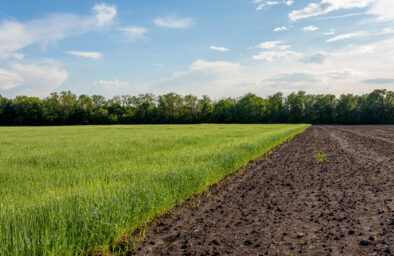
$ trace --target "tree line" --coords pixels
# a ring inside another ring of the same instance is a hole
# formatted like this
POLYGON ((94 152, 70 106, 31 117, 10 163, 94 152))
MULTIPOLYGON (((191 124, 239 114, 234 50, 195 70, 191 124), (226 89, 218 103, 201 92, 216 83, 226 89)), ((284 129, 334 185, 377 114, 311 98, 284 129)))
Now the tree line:
POLYGON ((0 95, 0 125, 65 125, 88 124, 181 124, 204 123, 300 123, 323 124, 394 124, 394 92, 382 89, 363 95, 346 94, 339 97, 329 94, 314 95, 301 91, 284 96, 281 92, 265 98, 250 93, 238 98, 227 98, 215 101, 206 96, 198 97, 191 95, 184 96, 174 93, 157 96, 150 94, 142 94, 138 96, 118 96, 108 99, 99 95, 88 96, 84 95, 78 96, 69 91, 54 93, 43 99, 35 97, 19 96, 9 99, 0 95))

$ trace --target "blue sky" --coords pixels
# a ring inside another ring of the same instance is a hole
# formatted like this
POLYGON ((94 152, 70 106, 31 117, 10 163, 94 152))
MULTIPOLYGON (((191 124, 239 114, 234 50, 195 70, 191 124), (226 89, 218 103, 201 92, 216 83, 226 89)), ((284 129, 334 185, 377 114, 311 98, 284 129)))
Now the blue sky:
POLYGON ((267 96, 279 91, 286 93, 303 89, 310 93, 332 93, 338 95, 345 93, 366 93, 378 88, 394 89, 394 0, 201 0, 197 1, 175 0, 132 0, 85 1, 69 0, 13 0, 0 3, 0 94, 9 97, 24 95, 44 97, 55 91, 70 90, 78 94, 99 94, 109 97, 116 95, 147 93, 161 94, 171 92, 183 94, 208 95, 216 99, 231 96, 240 96, 249 92, 267 96))

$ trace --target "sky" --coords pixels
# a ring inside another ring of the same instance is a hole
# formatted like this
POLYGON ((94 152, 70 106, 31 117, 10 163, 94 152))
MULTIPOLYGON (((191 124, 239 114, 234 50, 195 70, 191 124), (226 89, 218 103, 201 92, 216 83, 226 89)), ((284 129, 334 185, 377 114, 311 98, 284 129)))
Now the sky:
POLYGON ((315 94, 330 93, 337 95, 348 93, 359 94, 370 92, 375 89, 385 89, 394 90, 394 0, 165 0, 108 0, 104 1, 86 0, 13 0, 0 2, 0 94, 7 97, 21 95, 45 97, 52 92, 69 91, 78 94, 98 94, 108 97, 119 95, 135 95, 143 93, 165 94, 171 92, 182 94, 207 95, 215 99, 226 97, 238 97, 250 92, 265 97, 280 91, 286 94, 300 90, 315 94))

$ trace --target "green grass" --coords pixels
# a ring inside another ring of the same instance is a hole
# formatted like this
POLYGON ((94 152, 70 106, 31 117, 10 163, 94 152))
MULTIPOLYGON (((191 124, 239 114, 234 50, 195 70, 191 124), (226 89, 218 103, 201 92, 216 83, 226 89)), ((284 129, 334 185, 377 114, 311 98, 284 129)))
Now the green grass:
POLYGON ((0 255, 78 255, 97 250, 114 243, 116 239, 130 232, 195 193, 201 192, 208 185, 218 181, 226 175, 308 127, 308 125, 165 125, 145 126, 84 126, 62 127, 0 127, 0 255))

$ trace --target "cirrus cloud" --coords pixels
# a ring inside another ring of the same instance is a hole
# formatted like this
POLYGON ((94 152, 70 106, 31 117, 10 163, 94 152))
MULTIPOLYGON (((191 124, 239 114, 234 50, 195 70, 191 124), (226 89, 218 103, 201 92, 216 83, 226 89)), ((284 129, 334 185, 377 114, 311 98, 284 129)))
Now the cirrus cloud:
POLYGON ((76 56, 81 57, 87 58, 95 60, 100 59, 102 56, 102 54, 98 52, 93 52, 77 51, 69 51, 65 53, 76 56))
POLYGON ((344 34, 338 35, 327 40, 325 41, 328 42, 333 42, 348 39, 361 38, 374 36, 374 37, 378 36, 382 36, 387 35, 394 34, 394 30, 390 28, 384 28, 383 30, 379 31, 372 31, 366 32, 368 31, 362 31, 351 33, 344 34))
POLYGON ((209 48, 212 50, 222 52, 228 52, 229 50, 228 48, 215 46, 210 46, 209 48))
POLYGON ((325 14, 343 9, 347 9, 362 8, 368 7, 372 2, 377 1, 383 1, 381 0, 321 0, 321 3, 310 3, 304 8, 300 10, 295 10, 291 12, 288 16, 291 21, 295 21, 325 14))
POLYGON ((154 20, 154 24, 159 27, 167 28, 180 29, 185 29, 190 27, 194 25, 194 20, 191 18, 179 18, 175 16, 168 16, 166 17, 161 18, 157 18, 154 20))

